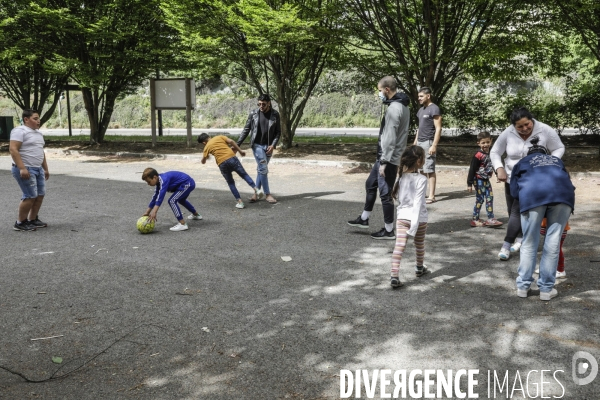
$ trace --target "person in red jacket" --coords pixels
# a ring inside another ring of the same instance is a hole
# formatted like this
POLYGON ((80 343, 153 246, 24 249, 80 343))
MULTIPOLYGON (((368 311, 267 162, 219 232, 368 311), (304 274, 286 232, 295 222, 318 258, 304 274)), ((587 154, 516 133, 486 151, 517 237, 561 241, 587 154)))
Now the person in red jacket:
POLYGON ((471 222, 469 223, 473 227, 478 227, 485 226, 494 227, 501 226, 503 223, 497 220, 494 215, 493 208, 493 190, 490 182, 490 178, 494 172, 489 153, 492 143, 490 132, 482 131, 477 135, 477 143, 481 148, 472 158, 467 180, 468 191, 471 192, 473 187, 475 187, 476 195, 476 201, 471 222), (480 210, 485 200, 488 220, 484 222, 480 220, 480 210))

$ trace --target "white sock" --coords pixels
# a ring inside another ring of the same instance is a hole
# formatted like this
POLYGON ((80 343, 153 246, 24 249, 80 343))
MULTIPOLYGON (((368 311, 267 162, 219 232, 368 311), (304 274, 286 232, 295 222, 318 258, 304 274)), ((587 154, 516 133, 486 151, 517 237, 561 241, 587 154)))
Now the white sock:
POLYGON ((368 220, 370 216, 371 212, 372 211, 363 211, 361 215, 361 219, 364 220, 368 220))
POLYGON ((385 228, 387 232, 389 232, 393 231, 393 223, 385 223, 385 228))

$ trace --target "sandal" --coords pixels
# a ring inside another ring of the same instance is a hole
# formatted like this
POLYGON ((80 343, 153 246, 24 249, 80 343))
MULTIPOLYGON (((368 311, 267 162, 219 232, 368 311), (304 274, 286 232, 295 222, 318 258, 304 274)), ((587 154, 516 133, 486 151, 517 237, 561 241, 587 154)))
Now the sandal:
POLYGON ((433 199, 427 198, 426 200, 426 204, 431 204, 436 202, 437 201, 434 197, 433 199))
POLYGON ((255 203, 259 200, 255 198, 253 198, 252 197, 248 199, 248 202, 251 203, 255 203))
POLYGON ((271 197, 272 198, 268 198, 264 199, 269 203, 272 204, 276 204, 277 202, 277 200, 275 198, 271 197))

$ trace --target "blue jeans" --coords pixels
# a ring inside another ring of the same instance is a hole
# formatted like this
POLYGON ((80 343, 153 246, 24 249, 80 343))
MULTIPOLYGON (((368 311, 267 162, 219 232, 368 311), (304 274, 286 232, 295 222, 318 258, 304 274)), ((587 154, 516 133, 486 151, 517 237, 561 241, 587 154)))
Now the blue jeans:
POLYGON ((521 214, 521 225, 523 232, 523 239, 520 251, 520 262, 516 281, 518 289, 525 290, 529 289, 533 281, 532 275, 535 269, 537 257, 537 251, 540 239, 540 229, 543 218, 547 217, 547 229, 540 264, 540 274, 537 283, 541 293, 551 291, 555 283, 560 247, 561 236, 570 216, 572 209, 569 205, 560 203, 555 205, 541 205, 521 214))
POLYGON ((21 200, 28 199, 28 198, 33 199, 45 195, 45 173, 42 167, 26 167, 31 177, 27 180, 21 179, 19 168, 13 166, 11 170, 13 176, 19 185, 22 191, 22 196, 21 200))
POLYGON ((263 188, 265 194, 270 194, 270 191, 268 181, 268 164, 271 158, 271 155, 267 155, 266 152, 269 145, 253 144, 252 148, 253 152, 257 165, 257 172, 256 187, 259 189, 263 188))
POLYGON ((237 157, 232 157, 227 160, 223 162, 218 166, 223 176, 228 184, 231 191, 234 196, 238 201, 241 197, 235 185, 232 173, 235 172, 241 177, 254 189, 255 185, 251 177, 247 174, 242 165, 237 157))

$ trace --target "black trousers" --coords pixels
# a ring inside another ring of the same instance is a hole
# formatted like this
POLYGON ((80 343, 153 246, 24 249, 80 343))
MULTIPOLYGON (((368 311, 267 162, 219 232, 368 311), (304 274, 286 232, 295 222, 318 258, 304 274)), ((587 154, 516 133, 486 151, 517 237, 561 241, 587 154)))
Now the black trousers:
POLYGON ((510 243, 514 243, 516 238, 523 236, 521 227, 520 214, 520 207, 519 200, 512 197, 510 193, 510 184, 505 182, 505 195, 509 218, 506 235, 504 241, 510 243))
POLYGON ((377 197, 377 191, 379 190, 384 216, 384 222, 387 224, 394 224, 394 202, 391 193, 397 177, 398 166, 390 164, 385 164, 385 177, 380 177, 379 172, 380 162, 376 161, 365 183, 366 191, 366 200, 364 208, 365 211, 372 211, 377 197))

